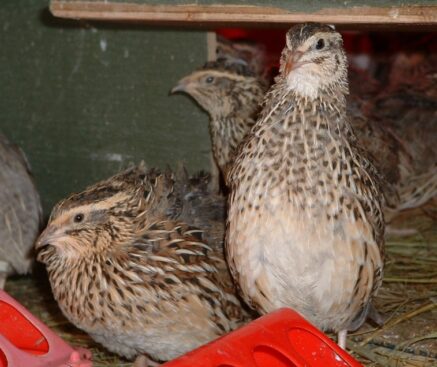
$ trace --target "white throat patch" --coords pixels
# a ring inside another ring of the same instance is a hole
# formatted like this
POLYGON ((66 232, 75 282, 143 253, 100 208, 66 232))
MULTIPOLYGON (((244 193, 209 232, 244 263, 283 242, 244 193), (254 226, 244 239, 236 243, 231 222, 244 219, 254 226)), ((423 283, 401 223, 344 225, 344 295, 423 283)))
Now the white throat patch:
POLYGON ((320 87, 321 78, 319 75, 302 70, 298 68, 292 71, 287 77, 287 84, 289 89, 294 91, 301 96, 306 97, 313 99, 317 98, 320 87))

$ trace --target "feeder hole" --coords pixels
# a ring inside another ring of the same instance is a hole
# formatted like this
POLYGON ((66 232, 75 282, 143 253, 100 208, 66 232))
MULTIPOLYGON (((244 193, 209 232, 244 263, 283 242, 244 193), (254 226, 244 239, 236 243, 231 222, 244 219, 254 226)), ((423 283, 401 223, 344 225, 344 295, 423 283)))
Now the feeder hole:
POLYGON ((8 362, 4 353, 0 348, 0 367, 6 367, 8 366, 8 362))
MULTIPOLYGON (((46 354, 49 350, 48 341, 40 331, 26 318, 15 308, 10 304, 0 300, 0 333, 11 343, 24 352, 33 355, 41 355, 46 354)), ((0 362, 2 357, 0 356, 0 362)))
POLYGON ((254 349, 253 356, 257 367, 298 367, 285 356, 280 352, 268 346, 260 345, 262 346, 258 346, 254 349))

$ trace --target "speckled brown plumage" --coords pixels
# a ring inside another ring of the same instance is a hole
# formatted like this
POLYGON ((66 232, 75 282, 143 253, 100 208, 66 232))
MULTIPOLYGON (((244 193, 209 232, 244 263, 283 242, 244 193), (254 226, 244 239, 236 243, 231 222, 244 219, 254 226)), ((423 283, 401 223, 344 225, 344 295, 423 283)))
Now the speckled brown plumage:
POLYGON ((287 44, 282 53, 280 74, 265 100, 265 105, 260 118, 240 149, 229 177, 231 189, 226 247, 231 272, 242 291, 243 298, 260 312, 269 312, 283 306, 293 307, 320 328, 341 332, 340 344, 344 347, 346 330, 356 328, 364 321, 369 306, 381 283, 383 270, 384 222, 381 206, 382 196, 378 174, 359 146, 347 118, 345 96, 348 92, 347 63, 343 50, 341 36, 329 26, 317 24, 304 24, 292 28, 287 34, 287 44))
POLYGON ((406 181, 412 166, 412 159, 401 140, 390 126, 386 124, 381 124, 378 120, 366 118, 361 112, 350 103, 348 108, 349 120, 360 145, 364 149, 381 176, 381 189, 385 198, 383 207, 386 221, 388 220, 400 210, 402 205, 400 193, 400 187, 406 181))
POLYGON ((222 250, 224 238, 226 213, 226 198, 220 194, 212 193, 210 189, 210 175, 204 172, 198 172, 194 175, 189 175, 183 165, 179 165, 174 172, 168 169, 162 172, 160 170, 152 169, 147 172, 150 179, 160 177, 159 195, 160 199, 156 201, 157 205, 160 209, 161 214, 172 220, 179 221, 198 228, 202 230, 202 237, 210 245, 222 250))
POLYGON ((436 58, 431 55, 427 57, 419 54, 401 54, 396 56, 391 65, 389 76, 388 85, 373 98, 364 111, 368 118, 375 121, 386 130, 390 129, 400 143, 404 152, 408 155, 409 161, 401 165, 400 170, 401 179, 394 183, 399 196, 398 205, 394 208, 395 212, 405 209, 417 207, 436 197, 437 193, 437 147, 435 143, 437 136, 437 95, 436 58))
MULTIPOLYGON (((416 151, 429 149, 434 144, 429 144, 429 140, 436 135, 432 130, 437 126, 431 117, 428 122, 421 122, 427 114, 423 108, 420 109, 420 118, 409 124, 405 123, 400 125, 381 120, 380 116, 372 116, 370 112, 373 107, 371 97, 380 86, 366 73, 353 69, 351 73, 353 77, 355 90, 348 102, 347 108, 350 118, 351 125, 361 145, 367 152, 383 178, 382 189, 386 198, 384 209, 387 221, 404 209, 421 205, 434 195, 437 175, 431 170, 421 168, 430 166, 429 160, 437 155, 428 153, 426 159, 416 151), (420 122, 424 126, 413 133, 412 131, 420 122), (401 136, 409 136, 408 142, 401 136)), ((211 134, 212 143, 219 161, 227 159, 220 159, 220 152, 226 152, 233 151, 243 139, 244 134, 233 134, 238 139, 229 139, 225 130, 212 129, 211 134)), ((216 103, 216 96, 213 92, 202 96, 205 101, 203 105, 208 105, 215 109, 216 115, 220 115, 219 111, 223 109, 224 113, 230 114, 227 105, 216 103)), ((241 74, 240 84, 253 85, 254 90, 258 91, 259 80, 249 75, 241 74)), ((253 94, 251 105, 256 112, 264 97, 262 93, 253 94)), ((246 130, 249 131, 253 124, 256 116, 239 120, 246 123, 246 130)), ((384 107, 376 109, 381 112, 385 111, 399 114, 397 108, 384 107)), ((404 113, 406 119, 412 114, 411 110, 404 113)), ((237 109, 234 113, 238 117, 238 103, 233 103, 237 109)), ((238 94, 230 93, 227 98, 231 99, 238 94)), ((211 68, 220 68, 215 64, 210 62, 211 68)))
POLYGON ((188 93, 210 116, 210 121, 209 125, 214 159, 225 177, 229 165, 233 158, 236 148, 253 126, 260 108, 260 104, 266 89, 265 85, 243 64, 232 64, 222 60, 205 64, 203 68, 194 72, 180 80, 178 84, 172 91, 188 93))
POLYGON ((1 210, 0 219, 0 262, 7 266, 0 266, 5 268, 0 271, 0 287, 3 287, 4 279, 6 273, 14 273, 25 274, 31 270, 32 256, 31 251, 35 240, 38 235, 40 229, 42 213, 40 199, 23 152, 15 145, 8 141, 6 137, 0 134, 0 206, 1 210))
POLYGON ((204 242, 199 230, 182 222, 170 219, 165 213, 171 205, 163 204, 168 193, 166 177, 153 173, 149 175, 140 167, 135 167, 88 188, 81 193, 72 195, 54 207, 47 227, 37 242, 38 259, 46 265, 54 296, 64 314, 73 324, 89 333, 93 338, 110 350, 128 358, 144 353, 157 360, 166 360, 174 358, 235 328, 248 319, 237 297, 222 252, 204 242))
POLYGON ((266 47, 259 43, 240 40, 229 40, 221 36, 217 36, 216 59, 224 61, 230 64, 235 64, 246 65, 250 70, 254 72, 257 77, 265 83, 271 83, 271 70, 269 69, 270 63, 269 57, 266 51, 266 47))

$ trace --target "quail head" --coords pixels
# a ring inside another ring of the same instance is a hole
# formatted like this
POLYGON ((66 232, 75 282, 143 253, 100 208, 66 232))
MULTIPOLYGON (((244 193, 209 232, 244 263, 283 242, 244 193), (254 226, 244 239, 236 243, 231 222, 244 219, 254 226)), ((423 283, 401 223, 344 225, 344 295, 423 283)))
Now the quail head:
POLYGON ((112 351, 128 358, 145 353, 159 362, 172 359, 235 328, 247 319, 247 315, 238 300, 222 253, 202 240, 199 230, 184 223, 170 219, 162 212, 169 208, 159 203, 167 194, 164 177, 155 174, 149 175, 140 167, 134 167, 107 180, 96 184, 77 194, 72 195, 55 206, 46 228, 37 241, 38 260, 45 264, 54 296, 64 314, 73 324, 87 332, 97 341, 112 351))
POLYGON ((364 320, 372 300, 381 284, 383 271, 384 221, 381 207, 382 198, 379 175, 358 144, 346 114, 346 96, 348 92, 347 61, 343 49, 341 35, 328 25, 316 24, 304 24, 293 27, 286 35, 286 44, 281 57, 280 74, 266 97, 260 117, 240 148, 228 178, 230 189, 229 211, 226 244, 227 257, 233 277, 239 285, 243 298, 261 313, 269 312, 281 307, 292 307, 321 329, 339 332, 339 344, 345 348, 347 330, 358 328, 364 320))
POLYGON ((228 168, 233 158, 236 148, 250 130, 255 122, 266 87, 247 67, 241 64, 229 63, 224 60, 206 63, 203 68, 197 70, 180 80, 178 84, 171 91, 188 93, 210 116, 210 132, 214 157, 218 166, 225 177, 228 168))
POLYGON ((268 54, 265 46, 257 42, 240 40, 230 40, 220 36, 217 36, 216 59, 219 60, 224 61, 230 64, 239 64, 246 65, 250 70, 254 72, 257 77, 265 83, 269 85, 271 78, 271 69, 270 71, 271 58, 268 54))
POLYGON ((395 92, 401 89, 409 90, 420 94, 424 97, 431 99, 435 101, 437 97, 437 56, 435 52, 429 52, 398 53, 392 60, 388 79, 388 85, 385 92, 395 92))
POLYGON ((1 209, 0 220, 0 288, 3 288, 7 273, 15 273, 24 274, 30 271, 32 263, 31 251, 40 229, 42 213, 40 199, 30 172, 29 166, 23 152, 15 145, 10 142, 0 133, 0 205, 1 209))

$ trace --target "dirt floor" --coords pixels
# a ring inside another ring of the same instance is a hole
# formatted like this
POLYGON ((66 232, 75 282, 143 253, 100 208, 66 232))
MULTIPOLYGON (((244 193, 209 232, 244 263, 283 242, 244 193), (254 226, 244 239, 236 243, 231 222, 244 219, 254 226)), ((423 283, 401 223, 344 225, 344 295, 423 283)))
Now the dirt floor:
MULTIPOLYGON (((418 233, 409 237, 390 237, 386 244, 386 266, 384 282, 375 303, 378 310, 384 317, 385 323, 383 327, 377 327, 367 324, 348 338, 348 350, 366 366, 381 367, 437 367, 437 213, 436 204, 406 214, 396 221, 397 227, 418 228, 418 233)), ((6 285, 6 291, 20 302, 73 346, 82 346, 93 350, 94 367, 111 366, 131 366, 131 362, 119 358, 93 342, 87 335, 74 327, 63 317, 51 295, 49 284, 42 269, 38 269, 33 276, 10 278, 6 285)))

